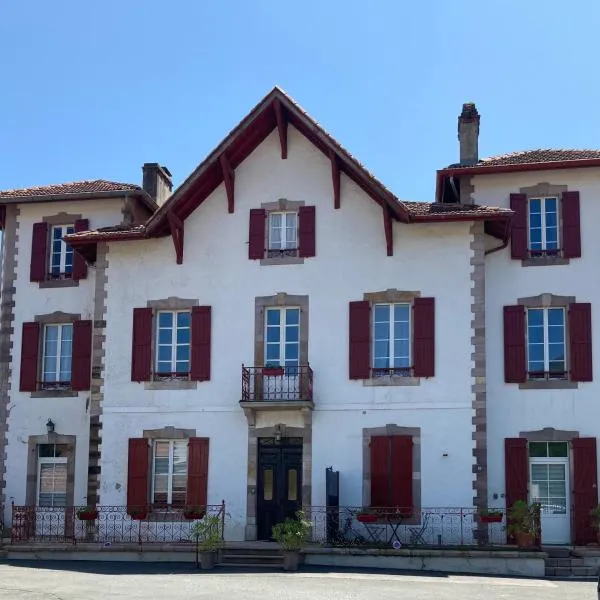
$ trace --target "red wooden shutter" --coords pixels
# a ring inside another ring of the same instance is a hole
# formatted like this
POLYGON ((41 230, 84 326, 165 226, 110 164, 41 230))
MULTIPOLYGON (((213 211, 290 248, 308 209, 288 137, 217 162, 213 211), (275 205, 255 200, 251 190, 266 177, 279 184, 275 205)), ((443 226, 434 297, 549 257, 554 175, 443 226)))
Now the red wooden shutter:
POLYGON ((188 507, 206 507, 207 503, 208 471, 209 449, 209 439, 193 437, 189 439, 188 448, 188 472, 186 502, 188 507))
MULTIPOLYGON (((74 250, 73 263, 72 279, 75 280, 85 279, 87 276, 87 264, 83 256, 74 250)), ((88 219, 79 219, 75 221, 74 228, 75 232, 86 231, 89 229, 89 224, 88 219)))
POLYGON ((591 303, 574 303, 569 306, 568 320, 569 324, 570 350, 570 380, 575 381, 588 382, 593 380, 592 346, 591 311, 591 303))
POLYGON ((190 379, 197 381, 206 381, 210 380, 211 368, 211 306, 200 306, 192 308, 191 329, 191 358, 190 379))
POLYGON ((370 505, 373 507, 388 507, 391 505, 390 482, 390 470, 391 465, 390 454, 390 441, 388 436, 372 436, 370 442, 371 489, 371 498, 370 505))
POLYGON ((151 350, 152 328, 152 321, 153 313, 151 308, 134 308, 133 313, 132 357, 132 362, 131 377, 132 381, 149 381, 151 378, 152 354, 151 350))
POLYGON ((591 542, 596 542, 596 532, 591 526, 590 511, 598 505, 597 475, 597 457, 596 438, 574 438, 572 443, 574 479, 573 485, 574 535, 574 544, 579 545, 585 545, 591 542))
POLYGON ((316 212, 314 206, 305 206, 299 208, 299 227, 298 231, 299 243, 299 257, 311 257, 315 256, 316 250, 316 212))
POLYGON ((391 437, 391 468, 390 475, 392 483, 392 505, 400 510, 401 514, 405 516, 412 516, 413 510, 413 441, 411 436, 403 436, 395 435, 391 437))
POLYGON ((527 196, 524 194, 510 194, 510 207, 515 213, 512 224, 511 243, 511 257, 514 259, 526 259, 528 256, 528 233, 527 228, 528 224, 527 209, 527 196))
POLYGON ((266 217, 266 211, 263 209, 250 209, 249 230, 249 259, 260 259, 264 258, 265 252, 265 239, 266 217))
POLYGON ((505 500, 507 513, 517 500, 528 501, 528 463, 527 440, 520 438, 505 438, 505 500))
POLYGON ((505 382, 510 383, 520 383, 525 382, 527 377, 525 339, 525 309, 521 306, 504 306, 504 366, 505 382))
POLYGON ((47 246, 48 224, 43 222, 33 224, 32 239, 32 245, 30 269, 30 281, 35 282, 41 282, 46 279, 47 267, 47 246))
POLYGON ((435 298, 415 298, 413 308, 413 355, 414 377, 433 377, 435 369, 435 298))
POLYGON ((20 378, 20 391, 35 391, 37 388, 38 358, 40 339, 40 324, 36 322, 24 322, 22 328, 22 342, 21 355, 20 378))
POLYGON ((563 254, 565 258, 577 258, 581 257, 580 209, 580 201, 579 192, 575 191, 562 193, 562 214, 563 254))
POLYGON ((357 301, 349 303, 349 379, 368 379, 370 375, 371 358, 370 353, 370 306, 368 301, 357 301))
POLYGON ((74 322, 73 329, 72 362, 72 377, 71 382, 73 390, 79 391, 90 390, 91 374, 92 327, 92 320, 83 320, 74 322))
POLYGON ((148 440, 144 438, 130 438, 128 450, 128 469, 127 492, 127 513, 131 515, 135 511, 146 511, 149 503, 149 451, 148 440))

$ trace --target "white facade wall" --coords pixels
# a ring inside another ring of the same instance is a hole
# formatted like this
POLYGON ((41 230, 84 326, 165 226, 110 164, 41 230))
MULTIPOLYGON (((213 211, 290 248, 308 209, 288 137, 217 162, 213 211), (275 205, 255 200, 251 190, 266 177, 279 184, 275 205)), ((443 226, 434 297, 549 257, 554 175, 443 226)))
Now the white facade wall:
POLYGON ((488 255, 486 263, 486 333, 488 444, 488 491, 491 504, 495 493, 501 502, 505 491, 504 478, 504 438, 519 437, 519 432, 540 430, 546 428, 576 431, 583 437, 598 437, 600 433, 600 407, 598 400, 600 389, 600 355, 597 350, 600 339, 600 277, 597 272, 597 258, 600 254, 600 238, 596 231, 596 224, 600 215, 598 196, 600 189, 600 169, 586 168, 477 176, 473 178, 475 203, 509 207, 509 194, 545 182, 555 185, 568 185, 568 190, 580 191, 582 258, 570 259, 570 265, 522 267, 520 260, 511 260, 510 248, 488 255), (517 298, 536 296, 544 293, 575 297, 577 302, 592 302, 592 337, 594 346, 594 382, 579 383, 577 389, 533 390, 519 389, 518 385, 504 383, 503 342, 503 306, 517 304, 517 298))
MULTIPOLYGON (((6 456, 6 483, 5 496, 7 503, 5 515, 6 522, 10 523, 10 503, 25 504, 26 498, 28 437, 46 435, 46 422, 50 417, 55 424, 57 434, 76 436, 74 503, 86 504, 89 443, 89 392, 79 392, 77 397, 61 398, 31 398, 29 392, 19 392, 22 323, 34 320, 35 315, 49 314, 56 311, 81 314, 81 319, 93 319, 95 268, 88 268, 88 278, 80 280, 78 287, 40 289, 38 283, 30 282, 30 266, 33 224, 60 213, 79 214, 88 219, 91 229, 120 223, 122 202, 118 199, 91 201, 75 201, 23 204, 19 205, 16 279, 15 284, 14 330, 11 340, 13 363, 12 369, 6 456)), ((13 252, 12 248, 3 251, 13 252)))
MULTIPOLYGON (((241 365, 254 363, 255 297, 284 293, 309 296, 309 362, 314 372, 313 455, 312 505, 325 505, 325 467, 332 466, 340 471, 342 505, 362 504, 362 428, 392 425, 421 428, 421 481, 423 506, 473 506, 471 336, 470 223, 394 225, 394 257, 387 257, 381 208, 349 179, 342 177, 340 210, 333 209, 330 161, 290 125, 288 136, 288 160, 281 160, 278 136, 274 131, 235 171, 235 212, 229 215, 223 184, 186 220, 184 262, 177 266, 171 238, 109 244, 106 375, 102 419, 102 471, 100 497, 103 504, 126 504, 127 438, 142 436, 143 430, 170 426, 196 429, 196 435, 210 437, 208 502, 217 503, 225 498, 232 525, 228 537, 241 540, 246 519, 248 424, 238 403, 241 396, 241 365), (436 376, 413 387, 370 387, 348 379, 348 302, 363 299, 363 293, 392 289, 420 292, 436 299, 436 376), (172 296, 197 299, 201 305, 212 305, 212 380, 198 384, 197 390, 160 391, 144 389, 144 384, 130 382, 132 309, 172 296), (248 259, 248 210, 282 198, 316 206, 316 257, 306 259, 302 265, 264 266, 248 259)), ((288 413, 275 421, 290 423, 288 413)))

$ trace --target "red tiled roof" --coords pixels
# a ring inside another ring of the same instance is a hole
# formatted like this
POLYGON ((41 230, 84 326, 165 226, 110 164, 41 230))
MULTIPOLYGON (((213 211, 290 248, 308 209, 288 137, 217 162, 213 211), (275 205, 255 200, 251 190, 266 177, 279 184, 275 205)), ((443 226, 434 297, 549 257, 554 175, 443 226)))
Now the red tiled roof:
POLYGON ((53 196, 57 195, 84 194, 99 192, 142 191, 141 187, 134 184, 115 182, 99 179, 93 180, 67 183, 27 188, 0 191, 0 199, 53 196))
POLYGON ((142 224, 134 225, 122 225, 110 226, 88 231, 82 231, 65 236, 65 240, 71 242, 75 242, 83 240, 95 243, 104 240, 112 240, 139 239, 145 237, 146 226, 142 224))
POLYGON ((418 202, 402 201, 409 211, 410 219, 425 220, 429 218, 433 220, 437 217, 473 219, 481 219, 493 217, 500 218, 510 217, 514 212, 509 209, 480 205, 444 204, 438 203, 418 202))
POLYGON ((467 165, 453 164, 447 168, 466 168, 489 167, 556 162, 579 160, 600 159, 600 150, 572 149, 533 149, 535 150, 519 151, 490 157, 479 160, 477 164, 467 165))

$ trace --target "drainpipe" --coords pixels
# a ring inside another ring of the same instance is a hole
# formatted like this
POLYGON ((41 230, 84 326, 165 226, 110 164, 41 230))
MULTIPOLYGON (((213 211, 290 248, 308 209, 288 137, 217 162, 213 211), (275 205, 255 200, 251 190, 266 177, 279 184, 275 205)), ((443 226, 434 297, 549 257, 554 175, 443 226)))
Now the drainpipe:
POLYGON ((486 256, 493 253, 503 249, 507 247, 509 242, 512 225, 512 218, 506 226, 502 244, 498 246, 491 249, 485 251, 484 255, 486 256))

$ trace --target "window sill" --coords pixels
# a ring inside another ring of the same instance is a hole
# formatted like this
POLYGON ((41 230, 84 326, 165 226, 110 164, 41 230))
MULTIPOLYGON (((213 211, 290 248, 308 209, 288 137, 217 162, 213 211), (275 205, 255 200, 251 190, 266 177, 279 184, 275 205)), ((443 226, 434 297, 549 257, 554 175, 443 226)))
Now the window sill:
POLYGON ((522 267, 541 266, 552 266, 567 265, 570 263, 570 259, 559 256, 535 256, 522 260, 522 267))
POLYGON ((383 375, 378 377, 363 380, 363 385, 367 387, 403 386, 420 386, 420 377, 406 377, 394 375, 383 375))
POLYGON ((30 398, 63 398, 78 397, 78 391, 61 389, 63 390, 50 389, 38 390, 30 393, 30 398))
POLYGON ((198 382, 182 379, 174 379, 172 380, 144 382, 144 390, 186 390, 197 389, 198 382))
POLYGON ((576 382, 565 380, 531 380, 519 384, 519 389, 530 390, 543 390, 566 389, 578 389, 578 382, 576 382))
POLYGON ((304 257, 292 256, 282 256, 280 257, 274 257, 264 258, 260 260, 260 264, 264 266, 277 265, 289 265, 304 264, 304 257))
POLYGON ((79 280, 69 279, 50 279, 43 281, 39 282, 39 289, 62 288, 79 287, 79 280))

